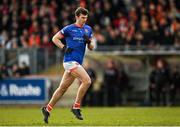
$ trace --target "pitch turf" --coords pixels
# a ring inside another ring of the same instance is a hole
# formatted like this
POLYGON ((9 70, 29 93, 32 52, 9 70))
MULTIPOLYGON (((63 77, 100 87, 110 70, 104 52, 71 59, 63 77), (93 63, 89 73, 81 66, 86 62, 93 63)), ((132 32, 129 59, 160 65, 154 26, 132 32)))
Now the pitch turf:
POLYGON ((84 108, 82 109, 82 113, 84 117, 84 120, 82 121, 77 120, 71 113, 69 108, 57 108, 52 111, 51 116, 49 120, 49 124, 44 124, 42 120, 42 115, 40 111, 40 108, 15 108, 7 107, 9 108, 1 107, 0 108, 0 126, 9 126, 13 125, 20 126, 46 126, 44 125, 53 126, 51 125, 58 126, 91 126, 127 126, 125 125, 132 126, 130 125, 137 126, 135 125, 141 126, 145 126, 143 125, 150 126, 160 125, 163 126, 180 125, 180 107, 171 107, 173 108, 167 107, 166 108, 160 107, 155 108, 143 107, 145 108, 137 107, 127 107, 105 108, 84 108))

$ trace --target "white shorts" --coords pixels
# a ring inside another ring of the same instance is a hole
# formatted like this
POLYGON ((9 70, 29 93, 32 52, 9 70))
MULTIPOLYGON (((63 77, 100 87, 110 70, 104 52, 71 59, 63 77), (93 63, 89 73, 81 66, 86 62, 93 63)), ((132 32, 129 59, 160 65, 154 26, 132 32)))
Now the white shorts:
POLYGON ((63 65, 64 69, 69 73, 81 66, 78 62, 74 61, 70 61, 68 62, 64 62, 63 65))

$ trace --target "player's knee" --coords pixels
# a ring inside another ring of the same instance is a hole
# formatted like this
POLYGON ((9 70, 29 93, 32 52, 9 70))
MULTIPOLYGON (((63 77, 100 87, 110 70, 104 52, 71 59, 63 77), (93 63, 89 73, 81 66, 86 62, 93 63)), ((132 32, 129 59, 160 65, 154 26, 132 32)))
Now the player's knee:
POLYGON ((88 84, 91 85, 91 83, 92 83, 90 78, 89 77, 88 84))
POLYGON ((89 85, 91 85, 91 79, 89 77, 84 80, 84 84, 89 85))

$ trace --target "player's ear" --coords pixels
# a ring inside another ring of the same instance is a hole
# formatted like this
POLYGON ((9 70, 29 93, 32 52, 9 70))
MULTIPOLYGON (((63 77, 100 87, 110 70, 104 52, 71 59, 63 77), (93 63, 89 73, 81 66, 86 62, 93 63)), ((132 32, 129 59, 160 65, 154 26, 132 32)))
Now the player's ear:
POLYGON ((75 16, 75 22, 78 18, 78 16, 75 16))

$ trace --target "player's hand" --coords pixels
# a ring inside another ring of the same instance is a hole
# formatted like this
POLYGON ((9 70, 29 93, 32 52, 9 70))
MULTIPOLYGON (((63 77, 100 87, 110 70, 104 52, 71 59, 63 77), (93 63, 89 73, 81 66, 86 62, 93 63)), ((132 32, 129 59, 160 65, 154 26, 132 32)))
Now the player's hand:
POLYGON ((84 42, 87 44, 90 44, 91 42, 89 38, 85 33, 83 37, 84 38, 84 42))
POLYGON ((70 53, 74 50, 71 48, 67 48, 67 46, 64 46, 62 49, 63 53, 70 53))

